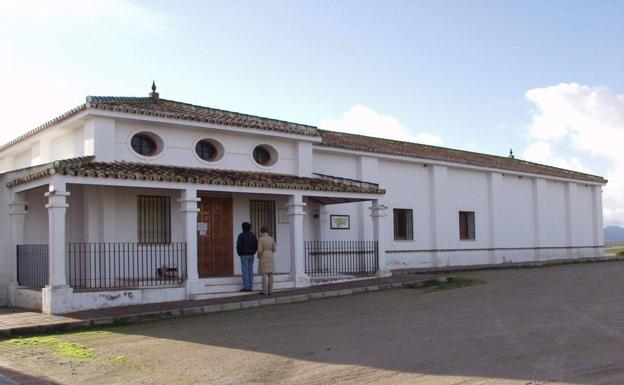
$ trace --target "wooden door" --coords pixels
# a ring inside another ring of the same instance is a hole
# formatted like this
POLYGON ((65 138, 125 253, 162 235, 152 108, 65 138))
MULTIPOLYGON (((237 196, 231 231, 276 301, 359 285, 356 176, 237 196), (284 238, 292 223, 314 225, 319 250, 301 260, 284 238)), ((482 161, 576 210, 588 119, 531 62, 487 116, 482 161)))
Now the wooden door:
POLYGON ((221 276, 228 276, 233 275, 233 232, 232 223, 233 219, 232 210, 232 197, 216 197, 202 196, 199 206, 198 219, 198 272, 200 277, 221 276))

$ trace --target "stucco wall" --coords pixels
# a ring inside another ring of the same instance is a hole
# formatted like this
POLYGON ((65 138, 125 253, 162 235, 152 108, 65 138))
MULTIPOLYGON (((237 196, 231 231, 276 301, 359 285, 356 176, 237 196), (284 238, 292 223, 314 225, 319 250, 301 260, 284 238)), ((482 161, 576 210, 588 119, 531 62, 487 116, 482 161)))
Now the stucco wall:
POLYGON ((191 167, 212 167, 238 170, 265 171, 294 174, 297 170, 295 156, 295 142, 288 140, 271 137, 264 137, 232 133, 225 133, 221 131, 206 129, 181 128, 163 125, 149 124, 139 124, 121 121, 115 121, 114 154, 114 159, 136 162, 144 162, 191 167), (142 157, 135 153, 129 145, 131 137, 138 132, 150 132, 159 136, 164 144, 163 149, 158 155, 151 157, 142 157), (201 139, 210 139, 215 140, 223 146, 224 155, 221 160, 214 162, 207 162, 199 159, 195 152, 195 143, 201 139), (268 144, 276 149, 278 156, 277 163, 269 167, 260 166, 253 161, 252 154, 253 148, 260 144, 268 144))

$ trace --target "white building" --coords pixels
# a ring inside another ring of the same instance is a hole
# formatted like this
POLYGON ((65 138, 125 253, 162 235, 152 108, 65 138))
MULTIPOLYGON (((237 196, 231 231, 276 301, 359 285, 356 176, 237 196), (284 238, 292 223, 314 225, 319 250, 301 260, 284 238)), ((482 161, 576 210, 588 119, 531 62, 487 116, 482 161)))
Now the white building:
POLYGON ((601 187, 607 182, 603 178, 514 159, 417 144, 318 130, 318 128, 160 99, 154 88, 149 97, 88 97, 86 103, 0 147, 0 277, 0 300, 11 305, 61 313, 101 307, 232 295, 241 287, 239 258, 235 255, 235 240, 243 220, 270 227, 278 242, 276 288, 303 287, 324 279, 383 275, 394 269, 501 263, 603 256, 601 187))

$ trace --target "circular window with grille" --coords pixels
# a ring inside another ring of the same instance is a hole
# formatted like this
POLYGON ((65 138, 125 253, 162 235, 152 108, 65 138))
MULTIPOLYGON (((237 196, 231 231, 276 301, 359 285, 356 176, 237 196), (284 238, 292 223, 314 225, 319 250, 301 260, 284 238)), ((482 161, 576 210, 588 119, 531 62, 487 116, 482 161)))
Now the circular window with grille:
POLYGON ((268 167, 274 165, 277 161, 278 157, 277 152, 274 148, 268 145, 257 145, 253 150, 253 158, 255 162, 259 165, 268 167))
POLYGON ((218 142, 214 140, 210 139, 202 139, 197 141, 195 145, 195 152, 198 157, 202 160, 208 162, 215 162, 219 160, 223 157, 223 146, 218 142))
POLYGON ((149 157, 157 155, 161 151, 162 147, 162 141, 159 137, 154 134, 145 132, 141 132, 136 134, 132 136, 130 144, 132 149, 139 155, 149 157))

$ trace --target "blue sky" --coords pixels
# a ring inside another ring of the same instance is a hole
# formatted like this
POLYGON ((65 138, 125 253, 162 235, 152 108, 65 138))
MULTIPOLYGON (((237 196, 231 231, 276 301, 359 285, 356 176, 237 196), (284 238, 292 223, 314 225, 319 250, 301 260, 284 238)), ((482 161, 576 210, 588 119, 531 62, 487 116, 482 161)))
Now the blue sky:
POLYGON ((0 4, 0 46, 4 59, 0 64, 0 101, 3 111, 0 135, 2 143, 84 101, 86 95, 147 95, 152 78, 157 82, 161 97, 348 131, 439 144, 444 146, 503 155, 512 147, 518 157, 604 175, 612 182, 605 190, 605 223, 624 223, 624 157, 611 144, 624 137, 624 1, 577 2, 573 1, 377 1, 110 1, 67 1, 53 2, 24 1, 0 4))

